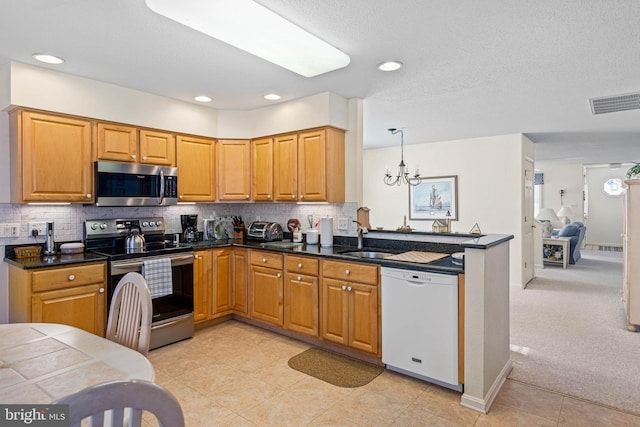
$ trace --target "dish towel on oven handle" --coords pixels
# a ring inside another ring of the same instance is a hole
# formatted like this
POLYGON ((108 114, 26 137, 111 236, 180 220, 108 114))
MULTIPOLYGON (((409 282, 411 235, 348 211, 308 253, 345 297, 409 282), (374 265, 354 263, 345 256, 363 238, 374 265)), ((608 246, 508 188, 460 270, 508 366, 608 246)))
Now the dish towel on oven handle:
POLYGON ((152 298, 155 298, 171 294, 173 291, 171 261, 169 258, 158 258, 160 259, 144 260, 142 267, 142 274, 145 278, 152 298))

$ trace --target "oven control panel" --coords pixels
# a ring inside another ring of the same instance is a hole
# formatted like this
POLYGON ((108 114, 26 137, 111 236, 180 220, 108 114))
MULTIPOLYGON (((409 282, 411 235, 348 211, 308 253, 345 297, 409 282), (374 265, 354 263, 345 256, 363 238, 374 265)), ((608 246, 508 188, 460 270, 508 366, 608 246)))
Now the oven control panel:
POLYGON ((163 217, 149 217, 151 218, 128 219, 101 219, 85 220, 84 235, 85 239, 126 236, 129 234, 132 228, 140 230, 141 234, 164 234, 165 230, 165 223, 163 217))

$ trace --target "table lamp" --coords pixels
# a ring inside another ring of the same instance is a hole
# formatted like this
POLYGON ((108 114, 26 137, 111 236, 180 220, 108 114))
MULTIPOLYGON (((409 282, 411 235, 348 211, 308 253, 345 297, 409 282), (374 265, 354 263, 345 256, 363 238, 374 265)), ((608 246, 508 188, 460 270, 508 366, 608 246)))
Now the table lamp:
POLYGON ((541 208, 536 218, 538 221, 542 222, 542 226, 543 236, 545 238, 551 237, 553 229, 552 221, 558 221, 559 219, 555 212, 552 208, 541 208))
POLYGON ((570 207, 562 206, 560 210, 558 211, 557 216, 559 217, 561 222, 565 225, 570 223, 571 222, 570 218, 574 215, 570 207))

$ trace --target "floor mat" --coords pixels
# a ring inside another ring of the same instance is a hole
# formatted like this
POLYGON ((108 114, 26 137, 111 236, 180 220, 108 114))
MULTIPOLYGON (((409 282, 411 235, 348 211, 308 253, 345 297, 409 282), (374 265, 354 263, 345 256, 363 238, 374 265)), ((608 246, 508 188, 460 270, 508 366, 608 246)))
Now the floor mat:
POLYGON ((341 387, 350 388, 359 387, 365 385, 371 381, 384 371, 383 367, 369 364, 323 350, 316 348, 311 348, 291 358, 288 363, 291 368, 329 383, 341 387))

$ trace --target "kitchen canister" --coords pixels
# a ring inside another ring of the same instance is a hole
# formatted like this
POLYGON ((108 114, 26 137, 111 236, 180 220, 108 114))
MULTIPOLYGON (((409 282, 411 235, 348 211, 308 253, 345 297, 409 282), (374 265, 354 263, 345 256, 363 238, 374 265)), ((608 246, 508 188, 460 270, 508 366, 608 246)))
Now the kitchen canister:
POLYGON ((319 233, 317 229, 308 229, 306 233, 306 243, 310 245, 317 245, 319 242, 319 233))
POLYGON ((321 218, 319 230, 320 234, 320 242, 321 246, 326 247, 333 247, 333 218, 329 217, 325 218, 321 218))

